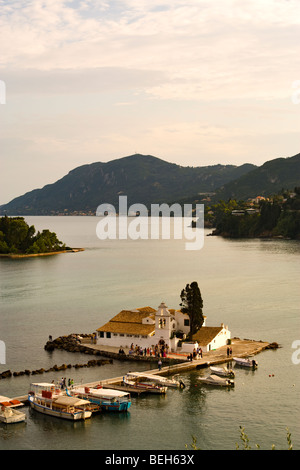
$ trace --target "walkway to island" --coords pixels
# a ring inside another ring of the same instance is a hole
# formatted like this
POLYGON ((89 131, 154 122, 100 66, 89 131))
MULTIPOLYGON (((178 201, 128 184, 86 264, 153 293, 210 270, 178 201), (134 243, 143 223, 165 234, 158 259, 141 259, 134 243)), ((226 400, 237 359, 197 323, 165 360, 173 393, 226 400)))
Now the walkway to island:
MULTIPOLYGON (((255 355, 267 349, 277 349, 279 344, 245 339, 233 338, 230 345, 232 349, 232 354, 228 357, 227 352, 228 346, 224 346, 217 349, 204 353, 202 358, 189 361, 185 354, 169 354, 164 366, 164 358, 162 358, 163 367, 160 369, 148 369, 143 372, 148 373, 166 376, 185 372, 190 370, 203 368, 232 361, 232 357, 247 357, 255 355)), ((116 359, 120 358, 124 361, 130 358, 130 362, 134 362, 134 355, 127 356, 128 351, 124 348, 125 355, 119 355, 119 348, 92 344, 88 343, 88 348, 95 353, 116 359)), ((123 376, 109 379, 82 384, 82 386, 92 387, 101 383, 102 387, 120 389, 121 386, 124 391, 124 386, 121 385, 123 381, 123 376)), ((24 403, 27 403, 27 395, 14 398, 24 403)), ((150 366, 155 358, 157 362, 159 358, 151 357, 152 361, 148 361, 150 366)), ((133 371, 132 364, 128 369, 133 371)), ((137 361, 140 361, 139 356, 136 356, 137 361)))
MULTIPOLYGON (((143 372, 166 376, 185 372, 190 370, 203 368, 232 361, 233 357, 247 357, 255 355, 266 349, 273 349, 278 347, 277 343, 271 343, 260 341, 255 341, 246 339, 242 340, 238 338, 234 338, 229 346, 232 350, 232 353, 229 357, 227 353, 228 346, 224 346, 214 350, 204 353, 202 358, 194 359, 191 361, 187 360, 187 354, 181 354, 169 353, 167 360, 168 364, 164 366, 164 358, 161 358, 163 365, 160 371, 157 367, 157 369, 146 370, 143 372), (172 364, 171 358, 175 359, 177 363, 172 364), (180 362, 177 361, 182 358, 180 362)), ((118 355, 119 348, 115 347, 109 347, 101 345, 90 345, 90 347, 108 356, 112 355, 113 356, 118 355)), ((117 388, 122 387, 123 376, 101 381, 101 383, 104 387, 117 388)), ((92 382, 84 385, 89 387, 99 384, 99 380, 96 382, 92 382)), ((128 354, 128 350, 123 347, 125 354, 128 354)), ((160 358, 156 358, 157 362, 160 358)), ((126 360, 127 355, 124 359, 126 360)))

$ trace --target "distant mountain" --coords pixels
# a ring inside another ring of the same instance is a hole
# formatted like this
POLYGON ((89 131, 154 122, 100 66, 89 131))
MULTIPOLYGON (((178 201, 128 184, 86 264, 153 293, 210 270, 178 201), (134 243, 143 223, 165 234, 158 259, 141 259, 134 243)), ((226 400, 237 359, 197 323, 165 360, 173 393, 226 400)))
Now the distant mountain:
POLYGON ((269 161, 247 173, 242 175, 237 179, 225 184, 217 190, 214 199, 217 200, 224 200, 233 199, 244 200, 258 196, 268 196, 273 195, 284 189, 293 189, 300 186, 300 153, 292 157, 286 158, 279 158, 269 161))
POLYGON ((7 204, 0 206, 0 214, 15 215, 53 215, 63 213, 70 214, 81 213, 85 214, 89 213, 94 214, 98 206, 103 203, 109 203, 118 208, 119 195, 126 195, 128 199, 128 206, 134 203, 145 204, 148 208, 153 203, 170 203, 202 192, 214 192, 219 188, 239 178, 255 169, 255 165, 247 164, 239 166, 229 165, 218 165, 199 167, 185 167, 170 163, 153 156, 136 154, 104 163, 98 162, 81 166, 72 170, 65 176, 53 184, 49 184, 40 189, 36 189, 14 199, 7 204))

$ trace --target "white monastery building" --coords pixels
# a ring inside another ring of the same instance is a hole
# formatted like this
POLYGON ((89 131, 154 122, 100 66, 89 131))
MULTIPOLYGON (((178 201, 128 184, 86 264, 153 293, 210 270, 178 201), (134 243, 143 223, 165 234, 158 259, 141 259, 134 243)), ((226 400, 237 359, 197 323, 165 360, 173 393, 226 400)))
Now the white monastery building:
POLYGON ((204 352, 216 349, 227 344, 231 336, 227 326, 223 324, 219 327, 207 327, 205 324, 206 317, 204 317, 204 324, 200 329, 193 337, 191 342, 183 341, 190 330, 189 316, 183 313, 179 310, 170 309, 162 302, 156 310, 151 307, 146 307, 129 310, 123 310, 114 317, 108 323, 97 329, 97 344, 100 345, 126 348, 130 348, 131 344, 137 345, 142 348, 155 347, 155 345, 163 345, 167 346, 170 352, 192 352, 194 348, 201 347, 204 352))

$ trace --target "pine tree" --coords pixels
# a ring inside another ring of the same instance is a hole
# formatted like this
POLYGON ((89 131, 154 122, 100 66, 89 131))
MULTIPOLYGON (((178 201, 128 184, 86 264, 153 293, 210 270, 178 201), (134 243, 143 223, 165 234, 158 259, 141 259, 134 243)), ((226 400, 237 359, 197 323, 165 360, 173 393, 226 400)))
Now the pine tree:
POLYGON ((198 286, 198 283, 194 281, 190 284, 185 285, 187 286, 182 290, 180 295, 181 299, 181 303, 180 304, 181 308, 181 312, 188 314, 190 321, 190 332, 189 334, 190 338, 201 328, 204 322, 203 311, 203 302, 200 290, 198 286))

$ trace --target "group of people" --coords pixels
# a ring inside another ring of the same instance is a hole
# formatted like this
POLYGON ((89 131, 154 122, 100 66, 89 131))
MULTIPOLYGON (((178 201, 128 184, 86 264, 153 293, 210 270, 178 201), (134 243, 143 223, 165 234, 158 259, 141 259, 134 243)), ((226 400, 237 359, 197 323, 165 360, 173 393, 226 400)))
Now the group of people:
POLYGON ((187 357, 188 360, 190 361, 199 359, 203 357, 203 352, 201 347, 196 348, 198 349, 194 348, 193 353, 190 353, 187 357))
MULTIPOLYGON (((74 380, 69 378, 68 381, 68 383, 65 377, 62 377, 60 382, 59 385, 61 390, 63 390, 67 388, 71 388, 74 384, 74 380)), ((53 379, 52 383, 55 383, 53 379)))
POLYGON ((231 347, 227 347, 227 355, 228 357, 232 355, 232 348, 231 347))
POLYGON ((158 344, 152 347, 143 348, 137 345, 135 347, 133 343, 132 342, 129 352, 129 354, 134 354, 142 356, 159 357, 167 357, 168 351, 168 345, 164 344, 162 345, 158 345, 158 344))

